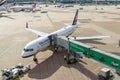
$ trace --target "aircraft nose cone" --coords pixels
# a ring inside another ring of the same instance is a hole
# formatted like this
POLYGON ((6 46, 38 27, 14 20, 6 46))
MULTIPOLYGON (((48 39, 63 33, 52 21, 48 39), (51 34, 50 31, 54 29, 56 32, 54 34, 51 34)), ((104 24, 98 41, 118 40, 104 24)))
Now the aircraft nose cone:
POLYGON ((23 58, 27 58, 33 56, 33 54, 26 52, 23 51, 21 54, 22 59, 23 58))
POLYGON ((21 54, 22 59, 23 58, 27 58, 26 57, 24 50, 21 54))

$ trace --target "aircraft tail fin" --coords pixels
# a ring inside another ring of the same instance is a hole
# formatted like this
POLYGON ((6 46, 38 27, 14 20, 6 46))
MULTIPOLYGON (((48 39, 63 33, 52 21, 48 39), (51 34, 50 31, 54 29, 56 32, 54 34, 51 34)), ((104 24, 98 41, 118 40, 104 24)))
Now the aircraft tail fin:
POLYGON ((78 18, 78 9, 77 9, 74 19, 72 25, 76 25, 78 18))
POLYGON ((35 2, 32 7, 35 8, 36 8, 36 4, 38 3, 35 2))
POLYGON ((14 7, 16 5, 16 1, 14 0, 13 5, 14 7))

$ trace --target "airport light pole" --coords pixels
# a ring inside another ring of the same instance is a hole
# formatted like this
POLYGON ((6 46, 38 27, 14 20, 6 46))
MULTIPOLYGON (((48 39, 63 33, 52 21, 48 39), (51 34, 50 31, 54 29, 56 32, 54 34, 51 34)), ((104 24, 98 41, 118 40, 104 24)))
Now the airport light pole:
POLYGON ((115 6, 117 6, 117 0, 115 0, 115 6))
POLYGON ((96 0, 96 11, 97 9, 97 2, 99 1, 96 0))

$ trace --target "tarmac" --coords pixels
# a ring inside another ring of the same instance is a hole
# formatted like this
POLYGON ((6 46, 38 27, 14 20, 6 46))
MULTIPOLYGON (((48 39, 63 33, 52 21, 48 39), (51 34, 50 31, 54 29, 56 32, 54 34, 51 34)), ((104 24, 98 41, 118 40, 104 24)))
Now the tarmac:
MULTIPOLYGON (((75 7, 73 8, 55 8, 53 4, 48 7, 44 7, 46 6, 42 5, 43 9, 49 10, 48 11, 48 13, 40 13, 39 11, 34 13, 22 12, 13 13, 15 12, 7 13, 6 11, 0 18, 0 63, 0 70, 4 69, 5 68, 10 68, 14 66, 19 63, 21 63, 24 65, 31 65, 31 71, 21 78, 23 80, 97 80, 97 74, 101 68, 106 67, 110 68, 115 75, 116 78, 113 80, 119 80, 120 78, 119 76, 115 74, 115 70, 91 59, 84 58, 79 60, 76 64, 69 65, 64 61, 63 57, 66 53, 67 52, 63 52, 53 53, 52 51, 48 50, 43 52, 39 52, 37 55, 38 60, 38 64, 36 64, 32 61, 33 57, 25 59, 21 58, 21 53, 25 45, 29 42, 39 37, 37 35, 26 30, 25 31, 25 26, 26 22, 28 22, 30 28, 34 29, 48 33, 50 33, 61 28, 66 26, 66 24, 71 24, 76 10, 76 8, 82 7, 83 9, 84 10, 79 10, 78 23, 77 21, 79 28, 70 36, 93 36, 104 35, 108 35, 112 36, 112 37, 108 39, 97 40, 93 40, 79 41, 86 44, 97 47, 97 48, 117 55, 120 56, 120 48, 118 44, 120 39, 120 13, 120 9, 118 9, 119 6, 97 6, 97 10, 96 11, 96 6, 81 6, 75 5, 75 7)), ((1 77, 0 75, 0 80, 2 80, 1 77)))

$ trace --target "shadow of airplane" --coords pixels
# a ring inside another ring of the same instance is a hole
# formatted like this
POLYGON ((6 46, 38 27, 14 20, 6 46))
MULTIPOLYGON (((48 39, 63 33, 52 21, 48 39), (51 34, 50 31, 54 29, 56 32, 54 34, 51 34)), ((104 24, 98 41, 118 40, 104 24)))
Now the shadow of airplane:
POLYGON ((10 19, 16 19, 14 18, 13 18, 7 15, 0 14, 0 18, 4 18, 3 17, 10 19))
POLYGON ((105 45, 107 44, 99 41, 93 40, 82 40, 78 42, 87 43, 91 43, 98 44, 105 45))
POLYGON ((120 56, 120 52, 109 52, 118 56, 120 56))
MULTIPOLYGON (((81 72, 82 74, 83 72, 83 76, 84 75, 92 80, 97 80, 97 78, 95 74, 86 68, 83 64, 87 65, 87 63, 81 60, 78 64, 78 62, 74 64, 71 64, 69 65, 65 62, 63 57, 65 52, 61 53, 54 53, 48 58, 34 67, 28 74, 28 77, 36 79, 44 79, 48 78, 54 74, 61 66, 63 66, 67 68, 74 68, 81 72), (83 63, 80 63, 81 62, 83 63)), ((63 75, 64 77, 64 74, 63 75)))

